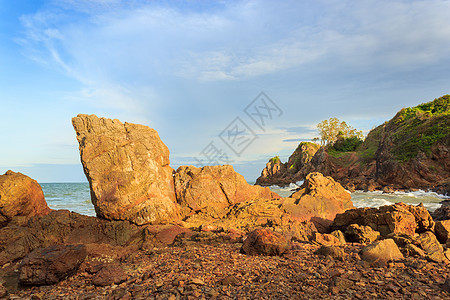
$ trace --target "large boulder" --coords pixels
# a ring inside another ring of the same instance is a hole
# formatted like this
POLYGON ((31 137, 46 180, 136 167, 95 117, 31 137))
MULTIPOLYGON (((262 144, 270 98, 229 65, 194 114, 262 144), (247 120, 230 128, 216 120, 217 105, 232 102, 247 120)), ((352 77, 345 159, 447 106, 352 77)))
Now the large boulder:
POLYGON ((385 237, 390 234, 404 234, 412 236, 417 232, 418 233, 434 229, 434 222, 426 209, 420 204, 416 206, 411 205, 407 205, 403 203, 396 203, 395 205, 383 206, 379 208, 360 208, 348 210, 341 214, 336 215, 332 227, 333 229, 345 231, 349 225, 354 224, 369 226, 376 231, 380 232, 381 236, 385 237))
POLYGON ((9 170, 5 174, 0 176, 0 224, 4 224, 9 221, 13 216, 28 216, 45 215, 50 212, 50 208, 47 206, 41 186, 36 181, 21 173, 17 173, 9 170))
POLYGON ((26 285, 35 285, 54 284, 74 274, 87 256, 87 251, 85 245, 56 245, 45 248, 36 249, 27 256, 21 263, 19 273, 19 283, 26 285))
POLYGON ((181 207, 184 216, 188 216, 197 213, 201 211, 210 215, 214 218, 220 217, 225 213, 225 209, 237 203, 259 199, 265 200, 277 199, 281 197, 267 188, 249 185, 246 181, 243 176, 234 171, 232 165, 224 165, 220 166, 207 166, 200 168, 192 166, 180 166, 174 175, 176 198, 181 207))
POLYGON ((292 194, 290 198, 285 199, 282 208, 288 213, 300 221, 310 220, 316 223, 317 229, 328 227, 332 222, 336 215, 354 207, 351 198, 351 194, 347 191, 338 183, 330 177, 324 177, 321 173, 313 172, 308 174, 300 190, 292 194))
POLYGON ((179 215, 176 203, 173 180, 173 170, 169 165, 169 151, 155 130, 143 125, 123 123, 116 119, 99 118, 94 115, 85 115, 81 114, 71 120, 77 135, 83 168, 90 185, 91 199, 98 217, 110 220, 127 220, 136 224, 152 224, 173 223, 178 221, 179 215))
POLYGON ((441 243, 444 244, 450 239, 450 220, 443 220, 445 221, 440 221, 436 222, 435 231, 436 236, 441 243))

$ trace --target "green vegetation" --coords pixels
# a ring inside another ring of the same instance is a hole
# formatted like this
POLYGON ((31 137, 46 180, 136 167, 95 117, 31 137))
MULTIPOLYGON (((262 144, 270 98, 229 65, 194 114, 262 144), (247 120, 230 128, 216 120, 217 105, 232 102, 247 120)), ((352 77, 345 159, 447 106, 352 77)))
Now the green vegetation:
POLYGON ((429 155, 434 144, 447 138, 447 143, 450 136, 450 95, 445 95, 431 102, 422 104, 412 108, 407 108, 403 109, 394 117, 393 122, 396 127, 393 136, 393 145, 394 143, 393 153, 396 159, 401 162, 405 162, 417 156, 420 151, 429 155))
POLYGON ((270 159, 271 162, 276 164, 276 163, 280 162, 280 160, 279 156, 276 156, 270 159))
POLYGON ((351 126, 347 125, 345 121, 341 121, 337 118, 333 117, 328 120, 325 120, 316 125, 319 131, 321 143, 327 145, 332 144, 338 140, 338 138, 347 138, 356 137, 362 140, 363 136, 362 132, 357 130, 351 126))
POLYGON ((383 131, 383 126, 385 125, 379 125, 379 126, 371 130, 364 141, 361 145, 357 150, 358 155, 363 163, 367 163, 375 159, 375 155, 377 150, 379 146, 379 143, 381 139, 381 135, 383 131))
POLYGON ((341 138, 337 138, 339 139, 334 143, 332 147, 335 151, 342 152, 348 152, 355 151, 363 142, 361 139, 355 136, 354 136, 346 138, 345 137, 341 138))

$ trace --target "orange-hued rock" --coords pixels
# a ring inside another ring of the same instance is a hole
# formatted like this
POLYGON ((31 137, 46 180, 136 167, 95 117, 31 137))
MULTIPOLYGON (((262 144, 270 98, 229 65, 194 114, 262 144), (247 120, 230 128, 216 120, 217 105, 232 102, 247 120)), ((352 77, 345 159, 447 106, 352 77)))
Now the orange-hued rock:
POLYGON ((243 252, 249 255, 280 255, 286 252, 290 248, 290 244, 288 239, 281 234, 273 231, 269 229, 257 229, 251 232, 250 232, 246 239, 244 240, 242 248, 243 252))
POLYGON ((257 186, 253 186, 248 184, 242 175, 234 171, 232 165, 224 165, 220 166, 207 166, 200 168, 192 166, 183 166, 179 167, 174 176, 176 197, 178 202, 181 206, 184 215, 187 216, 201 211, 206 212, 213 217, 218 217, 223 215, 225 209, 237 203, 259 199, 260 200, 266 200, 277 199, 281 197, 267 188, 257 186))
POLYGON ((363 248, 361 252, 361 258, 366 261, 373 265, 378 266, 384 266, 387 262, 395 260, 399 260, 404 258, 403 254, 400 251, 393 239, 386 239, 379 241, 375 242, 363 248))
POLYGON ((285 211, 301 221, 308 220, 313 220, 318 227, 325 227, 329 226, 336 215, 354 207, 351 198, 351 194, 347 191, 338 183, 330 177, 326 177, 319 173, 315 172, 308 174, 300 190, 296 192, 284 201, 282 206, 285 211))
POLYGON ((369 226, 376 231, 380 232, 381 236, 385 237, 390 234, 404 234, 412 236, 417 232, 418 233, 423 232, 428 230, 433 231, 434 227, 434 223, 430 215, 424 207, 420 204, 416 206, 404 204, 405 203, 396 203, 395 205, 383 206, 379 208, 364 208, 352 209, 336 216, 332 225, 333 229, 345 231, 349 225, 354 224, 369 226))
POLYGON ((24 174, 11 171, 7 171, 5 174, 0 176, 0 224, 8 221, 15 216, 28 216, 45 215, 49 213, 50 209, 45 200, 41 186, 34 180, 24 174))
POLYGON ((174 191, 173 176, 173 170, 169 165, 169 151, 155 130, 143 125, 123 123, 116 119, 99 118, 94 115, 84 115, 80 114, 72 120, 79 144, 81 159, 85 173, 90 185, 92 202, 99 217, 111 220, 127 220, 139 225, 146 224, 156 224, 175 223, 180 219, 174 191))

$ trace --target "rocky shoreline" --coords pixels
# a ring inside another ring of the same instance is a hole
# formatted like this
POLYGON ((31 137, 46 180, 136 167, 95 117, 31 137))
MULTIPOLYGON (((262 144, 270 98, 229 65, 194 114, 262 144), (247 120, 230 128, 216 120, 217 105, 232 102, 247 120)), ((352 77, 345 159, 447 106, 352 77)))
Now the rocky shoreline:
POLYGON ((444 299, 450 297, 450 221, 446 205, 432 217, 422 205, 414 206, 401 203, 379 208, 354 208, 349 193, 334 179, 317 172, 309 173, 300 189, 285 199, 266 188, 250 185, 230 166, 211 166, 200 168, 185 165, 175 171, 169 167, 169 151, 159 138, 156 131, 147 127, 88 115, 80 115, 74 119, 83 167, 88 180, 97 217, 89 217, 65 210, 49 210, 39 185, 28 176, 10 171, 0 177, 0 297, 8 299, 264 299, 321 298, 347 299, 380 298, 444 299))

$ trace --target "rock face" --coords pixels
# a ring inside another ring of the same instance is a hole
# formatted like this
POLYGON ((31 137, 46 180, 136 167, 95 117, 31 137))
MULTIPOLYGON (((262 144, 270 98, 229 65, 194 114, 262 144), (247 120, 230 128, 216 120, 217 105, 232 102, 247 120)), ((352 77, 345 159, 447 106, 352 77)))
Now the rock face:
POLYGON ((417 232, 418 233, 434 229, 434 222, 426 209, 420 204, 416 206, 408 205, 401 203, 396 203, 398 204, 387 206, 383 206, 379 208, 364 208, 352 209, 337 215, 331 227, 334 229, 345 231, 349 225, 354 224, 369 226, 374 230, 380 232, 381 236, 385 237, 390 234, 402 233, 407 235, 412 236, 417 232))
POLYGON ((281 234, 273 231, 269 229, 258 229, 251 232, 244 241, 242 248, 243 252, 250 255, 280 255, 286 252, 290 248, 290 244, 288 240, 281 234))
POLYGON ((4 224, 10 220, 13 216, 28 216, 45 215, 49 213, 50 209, 47 205, 40 185, 36 181, 25 175, 20 173, 16 173, 12 171, 7 171, 5 174, 0 176, 0 224, 4 224))
POLYGON ((118 119, 113 120, 90 115, 80 115, 72 120, 79 144, 81 159, 85 173, 90 185, 92 203, 94 204, 97 216, 110 220, 127 220, 139 225, 144 224, 173 223, 180 219, 176 203, 173 180, 173 170, 169 165, 169 151, 165 144, 161 141, 157 132, 146 126, 128 123, 121 123, 118 119))
POLYGON ((235 172, 231 165, 225 165, 221 166, 208 166, 201 168, 197 168, 193 166, 183 166, 179 167, 174 176, 176 197, 177 201, 180 205, 184 216, 189 216, 199 212, 210 214, 213 217, 221 217, 225 213, 225 209, 237 203, 259 199, 264 200, 279 199, 280 196, 270 191, 270 189, 257 186, 252 186, 247 183, 243 176, 235 172))
MULTIPOLYGON (((364 142, 353 151, 345 151, 333 145, 328 145, 316 150, 315 154, 298 170, 287 165, 273 174, 264 170, 256 184, 287 184, 301 180, 310 172, 319 172, 325 175, 330 176, 350 190, 368 190, 383 189, 387 191, 415 189, 432 189, 442 194, 450 193, 450 137, 450 119, 448 115, 450 108, 450 95, 445 95, 430 102, 419 105, 415 107, 402 109, 388 122, 377 127, 370 131, 364 142), (294 169, 296 174, 290 174, 294 169)), ((265 169, 269 170, 273 162, 269 161, 265 169)), ((297 148, 293 155, 298 152, 297 148)))
POLYGON ((282 163, 278 157, 271 158, 262 171, 260 177, 256 180, 256 184, 261 185, 274 185, 272 184, 284 185, 302 180, 307 173, 304 169, 315 155, 320 146, 317 144, 309 142, 301 142, 293 153, 289 158, 287 163, 282 163))
POLYGON ((361 252, 361 258, 366 261, 373 265, 381 266, 386 264, 388 262, 394 260, 402 259, 404 258, 402 254, 393 239, 386 239, 379 241, 375 242, 363 248, 361 252))
POLYGON ((45 248, 36 249, 27 256, 22 262, 20 267, 19 280, 20 283, 26 285, 36 285, 53 284, 75 273, 86 257, 87 253, 85 245, 58 245, 45 248))

